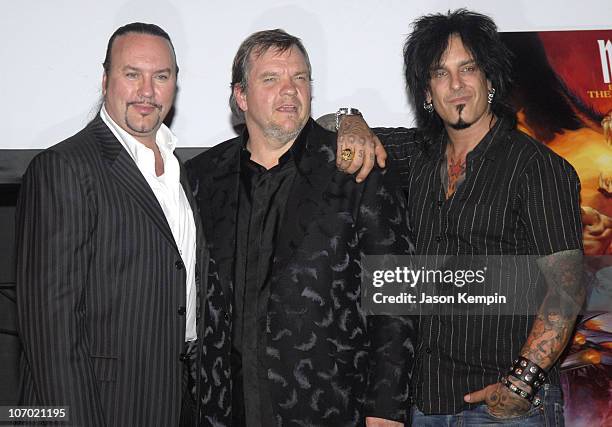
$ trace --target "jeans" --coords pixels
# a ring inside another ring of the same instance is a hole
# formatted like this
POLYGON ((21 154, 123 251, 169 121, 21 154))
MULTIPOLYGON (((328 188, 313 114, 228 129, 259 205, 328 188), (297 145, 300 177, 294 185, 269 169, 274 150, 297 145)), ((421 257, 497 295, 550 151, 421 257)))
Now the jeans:
POLYGON ((477 426, 525 426, 564 427, 562 394, 559 386, 546 384, 538 391, 538 395, 542 400, 542 404, 537 407, 533 407, 526 413, 520 416, 502 419, 490 414, 486 405, 483 404, 469 410, 465 410, 459 413, 451 415, 425 415, 415 406, 412 407, 412 426, 417 427, 446 427, 477 426))

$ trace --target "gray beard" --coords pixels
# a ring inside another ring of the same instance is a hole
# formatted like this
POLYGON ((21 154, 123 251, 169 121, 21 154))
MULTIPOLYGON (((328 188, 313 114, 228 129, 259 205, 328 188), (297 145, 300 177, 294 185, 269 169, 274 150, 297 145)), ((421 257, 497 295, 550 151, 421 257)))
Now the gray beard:
POLYGON ((279 142, 283 145, 292 141, 299 135, 303 127, 303 126, 299 128, 292 132, 287 132, 280 128, 276 126, 268 126, 264 131, 264 135, 268 138, 274 139, 279 142))

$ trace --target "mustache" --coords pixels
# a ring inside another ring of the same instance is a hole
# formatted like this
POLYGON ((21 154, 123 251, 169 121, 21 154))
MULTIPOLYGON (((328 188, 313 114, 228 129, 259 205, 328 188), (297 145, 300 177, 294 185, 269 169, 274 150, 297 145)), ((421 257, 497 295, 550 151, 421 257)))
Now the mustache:
POLYGON ((126 103, 128 104, 126 105, 129 106, 137 104, 142 104, 154 107, 158 109, 162 109, 162 106, 159 104, 153 102, 147 101, 134 101, 126 103))

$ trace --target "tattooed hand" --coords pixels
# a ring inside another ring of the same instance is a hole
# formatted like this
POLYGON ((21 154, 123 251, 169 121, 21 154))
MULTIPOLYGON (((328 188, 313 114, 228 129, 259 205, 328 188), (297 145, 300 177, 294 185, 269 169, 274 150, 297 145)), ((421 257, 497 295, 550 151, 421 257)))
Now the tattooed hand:
POLYGON ((338 131, 338 139, 336 159, 337 167, 347 173, 353 174, 359 170, 359 174, 355 177, 357 182, 363 181, 369 174, 377 162, 380 167, 385 167, 387 155, 382 145, 376 136, 375 136, 361 116, 343 116, 338 131), (354 156, 352 160, 342 160, 341 155, 342 150, 347 149, 352 149, 354 156))
MULTIPOLYGON (((485 402, 491 415, 500 418, 510 418, 520 416, 529 411, 531 403, 517 395, 500 383, 495 383, 475 392, 470 393, 463 397, 465 401, 471 403, 485 402)), ((526 391, 530 391, 530 387, 521 382, 515 384, 526 391)))

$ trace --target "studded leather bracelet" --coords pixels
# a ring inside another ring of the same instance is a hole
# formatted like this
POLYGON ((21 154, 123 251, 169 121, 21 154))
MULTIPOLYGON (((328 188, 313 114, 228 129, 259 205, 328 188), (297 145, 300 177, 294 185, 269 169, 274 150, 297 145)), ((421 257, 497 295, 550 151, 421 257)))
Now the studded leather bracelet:
POLYGON ((541 403, 541 399, 535 396, 539 388, 546 382, 546 372, 539 366, 525 357, 519 356, 514 362, 507 375, 501 379, 501 383, 514 393, 527 400, 535 406, 539 406, 541 403), (531 392, 527 392, 512 382, 507 378, 511 376, 531 387, 531 392))
POLYGON ((535 395, 535 391, 529 392, 522 389, 511 382, 509 380, 507 377, 502 377, 500 381, 503 385, 513 392, 519 396, 533 404, 533 406, 537 407, 542 403, 540 398, 535 395))
POLYGON ((508 374, 529 385, 533 389, 534 393, 543 385, 546 380, 546 371, 535 363, 524 357, 520 356, 514 361, 513 365, 508 374))

